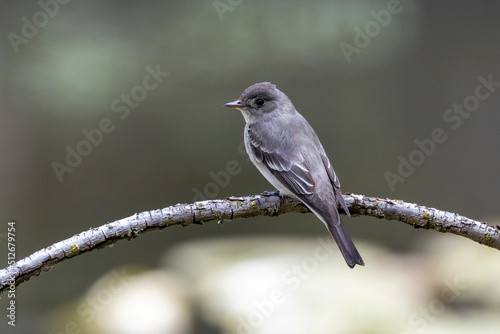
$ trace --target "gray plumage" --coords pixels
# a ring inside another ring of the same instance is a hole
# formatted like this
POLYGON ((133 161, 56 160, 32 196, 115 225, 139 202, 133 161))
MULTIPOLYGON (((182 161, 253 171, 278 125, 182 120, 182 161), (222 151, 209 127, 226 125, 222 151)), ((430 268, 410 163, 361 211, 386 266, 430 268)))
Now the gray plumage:
POLYGON ((240 109, 246 121, 244 137, 246 150, 251 160, 268 181, 282 193, 298 199, 304 203, 326 226, 337 243, 348 265, 352 268, 357 264, 364 265, 363 261, 347 232, 340 218, 337 208, 337 203, 342 206, 347 215, 350 215, 342 194, 340 190, 340 183, 326 154, 315 132, 305 118, 297 112, 290 99, 273 84, 266 82, 261 82, 248 87, 242 94, 238 100, 224 105, 240 109))

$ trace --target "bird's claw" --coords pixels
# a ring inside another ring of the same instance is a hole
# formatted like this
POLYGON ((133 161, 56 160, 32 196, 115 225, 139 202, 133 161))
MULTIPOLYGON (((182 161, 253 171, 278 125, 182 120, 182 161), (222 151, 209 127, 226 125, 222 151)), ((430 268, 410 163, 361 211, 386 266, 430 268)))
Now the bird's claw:
POLYGON ((277 190, 273 190, 275 191, 265 191, 260 195, 267 196, 280 196, 280 192, 277 190))

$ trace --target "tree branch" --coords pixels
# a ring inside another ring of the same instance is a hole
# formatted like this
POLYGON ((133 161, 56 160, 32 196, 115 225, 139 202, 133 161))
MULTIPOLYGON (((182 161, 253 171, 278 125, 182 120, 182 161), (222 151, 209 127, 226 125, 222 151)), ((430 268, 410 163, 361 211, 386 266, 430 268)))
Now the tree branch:
MULTIPOLYGON (((118 240, 134 238, 145 232, 177 225, 185 226, 215 220, 220 221, 252 217, 261 215, 274 216, 290 212, 306 213, 310 211, 298 201, 288 197, 283 197, 273 194, 264 194, 255 196, 239 197, 232 197, 221 200, 213 200, 198 202, 190 204, 179 204, 162 209, 144 212, 94 228, 40 250, 4 269, 0 270, 0 292, 7 290, 13 284, 17 285, 44 271, 48 271, 56 264, 75 256, 113 244, 118 240)), ((500 230, 485 223, 472 220, 456 214, 397 200, 385 199, 352 194, 346 194, 345 199, 352 216, 370 216, 381 219, 402 221, 416 228, 433 229, 440 232, 457 234, 493 248, 500 249, 500 230)))

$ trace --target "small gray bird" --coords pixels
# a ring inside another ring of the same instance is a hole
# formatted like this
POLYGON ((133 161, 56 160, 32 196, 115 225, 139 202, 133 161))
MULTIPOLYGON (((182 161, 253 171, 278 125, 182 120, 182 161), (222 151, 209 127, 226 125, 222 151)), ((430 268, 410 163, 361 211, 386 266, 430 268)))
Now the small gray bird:
POLYGON ((340 189, 340 183, 326 154, 314 130, 303 116, 299 114, 288 97, 269 82, 255 83, 246 89, 237 101, 225 104, 225 106, 239 109, 242 113, 246 122, 244 137, 246 150, 251 160, 257 168, 264 176, 279 192, 300 200, 325 224, 336 242, 349 267, 353 268, 356 264, 364 265, 363 261, 340 218, 337 203, 342 206, 348 216, 350 214, 340 189))

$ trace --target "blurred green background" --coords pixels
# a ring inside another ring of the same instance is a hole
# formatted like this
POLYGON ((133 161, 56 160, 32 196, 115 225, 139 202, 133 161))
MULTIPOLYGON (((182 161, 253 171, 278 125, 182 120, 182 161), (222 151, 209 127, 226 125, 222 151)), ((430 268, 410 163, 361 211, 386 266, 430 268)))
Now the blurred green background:
MULTIPOLYGON (((0 5, 0 158, 0 254, 6 253, 7 221, 17 221, 16 243, 18 259, 89 228, 145 211, 200 199, 200 192, 206 199, 254 194, 273 189, 241 152, 244 122, 240 113, 223 107, 224 103, 237 99, 246 86, 262 81, 271 81, 284 91, 317 132, 341 180, 343 192, 402 199, 493 223, 498 218, 500 113, 500 87, 495 87, 455 129, 443 118, 454 104, 461 104, 475 94, 481 78, 500 82, 500 4, 496 1, 266 1, 68 1, 3 1, 0 5), (397 173, 401 155, 406 160, 418 148, 414 141, 430 138, 434 128, 442 128, 447 138, 392 190, 385 177, 385 172, 397 173), (74 150, 86 138, 82 132, 98 128, 103 119, 108 119, 113 130, 103 136, 71 170, 57 177, 53 162, 66 164, 67 146, 74 150), (235 160, 240 168, 224 186, 215 186, 213 175, 226 170, 228 162, 235 160), (141 89, 148 68, 168 72, 152 90, 141 89), (131 94, 136 97, 127 108, 123 97, 131 94), (348 43, 354 51, 347 55, 342 50, 348 43)), ((18 330, 61 333, 65 326, 51 325, 54 310, 80 297, 101 277, 116 267, 137 265, 147 268, 162 267, 165 254, 190 244, 216 238, 222 243, 233 238, 266 236, 269 244, 276 238, 291 237, 299 240, 327 235, 327 231, 313 215, 286 215, 273 219, 264 217, 178 228, 141 235, 138 239, 74 258, 19 286, 17 293, 18 330)), ((369 244, 401 257, 420 252, 421 239, 436 237, 436 232, 415 230, 403 224, 361 217, 343 220, 369 266, 369 244)), ((223 326, 208 324, 194 307, 191 333, 222 333, 223 326)), ((370 286, 368 276, 363 280, 363 267, 343 274, 346 281, 355 276, 360 285, 370 286)), ((9 299, 4 295, 0 301, 0 329, 12 332, 3 315, 9 299)), ((294 246, 285 243, 282 253, 292 252, 294 246)), ((447 261, 454 261, 454 251, 449 251, 447 261)), ((460 237, 439 235, 440 240, 460 237)), ((0 262, 5 267, 8 258, 2 256, 0 262)), ((341 262, 336 262, 345 272, 348 268, 341 262)), ((384 277, 389 283, 396 275, 384 277)))

